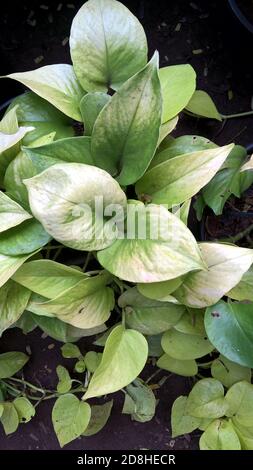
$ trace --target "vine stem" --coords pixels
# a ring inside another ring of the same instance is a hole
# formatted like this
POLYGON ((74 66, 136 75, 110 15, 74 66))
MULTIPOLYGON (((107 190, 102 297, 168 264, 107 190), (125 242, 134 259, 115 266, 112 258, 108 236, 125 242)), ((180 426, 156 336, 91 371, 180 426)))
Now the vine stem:
POLYGON ((253 110, 250 111, 239 113, 232 114, 228 115, 224 115, 220 113, 221 118, 224 119, 230 119, 235 118, 244 117, 248 116, 253 115, 253 110))
POLYGON ((247 235, 253 230, 253 224, 250 224, 245 230, 240 232, 236 235, 231 237, 220 240, 220 241, 225 242, 235 243, 239 241, 247 235))
MULTIPOLYGON (((39 392, 43 394, 48 393, 52 393, 56 392, 54 390, 44 389, 38 387, 34 385, 29 382, 22 379, 14 378, 16 377, 11 377, 9 380, 19 383, 23 385, 25 385, 31 389, 39 392)), ((6 383, 5 381, 4 383, 6 383)))
POLYGON ((93 252, 88 252, 87 256, 85 260, 84 264, 82 268, 82 269, 84 273, 91 259, 92 253, 93 252))

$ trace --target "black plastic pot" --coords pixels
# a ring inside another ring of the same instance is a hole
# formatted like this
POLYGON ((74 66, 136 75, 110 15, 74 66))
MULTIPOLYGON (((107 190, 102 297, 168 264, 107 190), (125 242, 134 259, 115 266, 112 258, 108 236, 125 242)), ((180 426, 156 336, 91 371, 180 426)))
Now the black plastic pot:
POLYGON ((251 21, 242 10, 239 5, 237 0, 228 0, 228 2, 234 14, 243 27, 251 33, 253 34, 253 24, 251 21))

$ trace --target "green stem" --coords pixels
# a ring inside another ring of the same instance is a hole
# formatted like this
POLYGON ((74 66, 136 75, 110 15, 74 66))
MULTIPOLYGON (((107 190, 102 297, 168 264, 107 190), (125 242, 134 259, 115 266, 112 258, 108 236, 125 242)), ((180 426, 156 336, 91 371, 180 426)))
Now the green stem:
POLYGON ((145 384, 146 384, 150 383, 153 378, 157 376, 161 371, 162 373, 162 370, 161 369, 157 369, 145 382, 145 384))
POLYGON ((52 259, 54 261, 57 259, 61 252, 63 248, 61 245, 56 251, 52 259))
POLYGON ((82 269, 84 273, 91 259, 92 253, 93 252, 88 252, 87 256, 84 263, 83 267, 82 269))
POLYGON ((39 392, 43 394, 48 393, 54 393, 55 391, 53 390, 43 389, 36 386, 27 381, 13 377, 12 376, 9 380, 13 381, 14 382, 21 383, 19 384, 25 385, 32 390, 38 391, 39 392))
POLYGON ((245 230, 240 232, 234 236, 227 238, 218 240, 221 242, 235 243, 239 241, 250 233, 253 229, 253 224, 252 224, 245 229, 245 230))
POLYGON ((126 316, 125 311, 126 310, 122 309, 122 325, 125 329, 126 321, 126 316))
POLYGON ((251 110, 251 111, 239 113, 227 115, 220 114, 220 115, 222 118, 223 119, 229 119, 234 118, 245 117, 251 115, 253 115, 253 110, 251 110))

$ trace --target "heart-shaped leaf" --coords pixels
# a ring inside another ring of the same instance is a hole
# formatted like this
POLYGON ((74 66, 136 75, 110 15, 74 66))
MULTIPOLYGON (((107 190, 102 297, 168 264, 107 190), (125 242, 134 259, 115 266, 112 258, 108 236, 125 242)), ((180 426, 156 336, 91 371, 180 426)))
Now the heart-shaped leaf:
POLYGON ((0 355, 0 379, 3 379, 11 377, 16 374, 19 370, 23 368, 23 367, 29 359, 27 355, 21 352, 17 352, 13 351, 14 352, 9 352, 1 354, 0 355))
POLYGON ((181 435, 190 433, 198 428, 201 420, 198 418, 193 417, 186 414, 187 396, 179 396, 174 402, 172 407, 171 416, 172 438, 176 437, 181 435))
POLYGON ((141 372, 146 362, 148 354, 148 346, 144 336, 140 333, 134 330, 126 329, 122 326, 117 326, 110 334, 106 342, 101 362, 91 379, 88 389, 83 398, 86 399, 110 393, 117 391, 131 383, 141 372))
POLYGON ((219 358, 215 359, 212 363, 211 368, 211 372, 213 377, 221 382, 225 387, 230 388, 233 384, 244 380, 250 383, 251 379, 251 369, 237 364, 229 360, 220 354, 219 358))
MULTIPOLYGON (((205 268, 198 249, 196 241, 193 236, 184 223, 162 206, 137 204, 133 209, 131 215, 135 214, 142 223, 141 228, 141 233, 133 226, 128 238, 116 240, 110 247, 98 252, 98 259, 102 266, 115 275, 131 282, 152 283, 176 278, 192 270, 197 270, 205 268)), ((128 216, 131 221, 129 212, 128 216)))
POLYGON ((56 64, 44 66, 32 71, 17 73, 13 73, 6 76, 7 77, 18 81, 49 102, 65 114, 76 120, 81 120, 81 115, 79 109, 79 103, 82 97, 85 93, 78 82, 72 66, 68 64, 56 64))
POLYGON ((193 114, 198 115, 196 116, 204 117, 217 120, 220 121, 222 120, 221 116, 217 109, 215 104, 211 98, 205 91, 201 90, 196 90, 192 96, 186 107, 186 110, 193 114))
POLYGON ((135 16, 120 2, 113 0, 89 0, 80 9, 76 15, 72 23, 70 38, 70 48, 71 56, 76 74, 84 90, 89 91, 105 91, 109 88, 117 89, 120 85, 144 66, 147 60, 147 45, 145 33, 141 25, 135 16))
POLYGON ((103 170, 90 165, 74 163, 63 163, 54 165, 35 177, 24 181, 28 190, 30 206, 34 215, 41 223, 47 232, 58 241, 71 248, 90 251, 100 249, 111 244, 117 235, 112 229, 115 220, 104 215, 104 208, 114 204, 120 206, 123 217, 126 203, 126 197, 119 185, 110 175, 103 170), (100 210, 97 208, 100 202, 100 210))
POLYGON ((88 425, 90 420, 91 414, 91 410, 89 405, 79 400, 75 395, 68 393, 68 394, 61 396, 57 399, 53 408, 52 414, 52 418, 54 429, 61 447, 62 447, 80 436, 84 432, 88 425))
POLYGON ((239 438, 230 420, 220 420, 218 419, 210 423, 202 435, 200 439, 200 450, 241 450, 241 446, 239 438))
POLYGON ((230 417, 235 417, 237 422, 243 426, 252 428, 253 410, 253 385, 246 381, 242 381, 234 384, 228 391, 225 398, 228 408, 226 415, 230 417))
POLYGON ((20 424, 21 423, 26 423, 30 421, 35 415, 35 409, 31 402, 25 397, 18 397, 14 399, 13 404, 17 412, 20 424))
POLYGON ((199 308, 203 308, 214 304, 218 301, 233 287, 239 282, 243 275, 249 268, 253 261, 253 250, 231 245, 212 243, 201 243, 199 245, 203 258, 208 266, 208 270, 190 274, 185 278, 183 283, 173 294, 180 302, 191 307, 199 308))
POLYGON ((145 194, 153 203, 162 204, 167 204, 169 208, 176 204, 180 204, 189 199, 193 196, 213 178, 226 159, 233 147, 233 144, 225 146, 203 150, 177 156, 169 159, 147 171, 147 173, 136 183, 136 191, 139 196, 145 194))
POLYGON ((12 434, 13 433, 17 430, 19 423, 19 418, 18 413, 13 403, 9 402, 5 402, 4 404, 3 402, 3 412, 1 416, 0 420, 2 424, 6 435, 12 434))
POLYGON ((91 436, 96 434, 101 430, 103 429, 107 422, 110 416, 113 404, 113 400, 112 400, 100 405, 92 405, 91 408, 91 417, 88 426, 85 431, 84 430, 83 436, 91 436))
POLYGON ((186 412, 192 416, 199 418, 213 418, 213 419, 221 417, 225 415, 228 406, 224 398, 224 389, 221 383, 217 380, 211 378, 209 379, 203 379, 196 383, 190 393, 187 400, 186 412))
POLYGON ((181 65, 177 65, 164 67, 159 70, 159 76, 161 84, 163 101, 163 116, 162 121, 163 123, 175 117, 187 104, 195 91, 196 83, 196 74, 193 68, 188 64, 183 64, 181 65))
POLYGON ((253 304, 232 303, 220 302, 207 309, 205 316, 205 325, 208 336, 210 340, 218 350, 222 354, 227 358, 232 361, 243 366, 249 367, 253 367, 253 322, 252 318, 253 312, 253 304))
POLYGON ((149 164, 154 154, 158 142, 161 122, 162 101, 157 67, 158 57, 156 52, 150 62, 139 72, 128 80, 113 96, 110 101, 103 109, 99 115, 95 123, 92 134, 91 148, 93 157, 96 165, 107 171, 117 179, 121 185, 128 185, 134 183, 142 176, 149 164))
POLYGON ((10 280, 0 288, 0 335, 20 318, 24 311, 27 305, 31 292, 24 287, 11 280, 10 280))

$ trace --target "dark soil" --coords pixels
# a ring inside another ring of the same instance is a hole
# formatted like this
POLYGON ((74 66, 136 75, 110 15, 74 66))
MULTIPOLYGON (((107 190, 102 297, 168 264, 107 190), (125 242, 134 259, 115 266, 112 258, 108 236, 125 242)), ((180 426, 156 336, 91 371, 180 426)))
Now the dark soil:
MULTIPOLYGON (((223 114, 237 113, 250 110, 252 93, 252 62, 251 58, 252 42, 251 36, 247 35, 231 13, 227 1, 217 0, 196 0, 192 2, 185 0, 158 0, 154 1, 136 0, 123 1, 139 18, 143 24, 147 34, 151 53, 158 48, 162 66, 188 62, 192 64, 198 75, 198 88, 205 90, 210 94, 223 114)), ((44 65, 70 61, 67 39, 72 19, 77 10, 83 2, 78 0, 71 4, 68 0, 45 2, 43 9, 40 1, 25 1, 16 4, 12 2, 5 2, 1 4, 0 26, 1 44, 0 74, 29 70, 44 65)), ((97 436, 79 439, 66 447, 70 449, 155 449, 198 449, 198 436, 185 436, 175 439, 170 438, 170 412, 172 404, 176 397, 188 393, 191 387, 190 380, 173 374, 156 393, 159 400, 156 417, 150 422, 143 424, 132 422, 129 417, 121 414, 122 398, 120 393, 116 395, 112 415, 106 427, 97 436)), ((60 344, 49 338, 44 338, 39 330, 24 336, 17 330, 8 330, 0 341, 0 352, 11 350, 25 351, 28 344, 32 352, 31 359, 25 369, 25 377, 46 387, 55 387, 55 365, 65 363, 60 354, 60 344)), ((200 134, 222 145, 232 141, 245 145, 251 144, 253 135, 253 117, 226 121, 222 123, 183 116, 175 134, 200 134)), ((59 449, 53 430, 50 415, 53 403, 45 402, 38 407, 37 416, 28 425, 22 425, 17 433, 7 438, 0 428, 0 449, 59 449)), ((0 98, 2 102, 21 92, 23 88, 11 81, 1 80, 0 98)), ((144 378, 150 376, 154 368, 148 365, 143 374, 144 378)), ((87 341, 82 339, 81 343, 83 350, 87 345, 87 341)), ((161 377, 167 373, 161 370, 161 377)))
POLYGON ((253 26, 253 1, 251 0, 237 0, 237 2, 242 12, 245 16, 252 24, 253 26))

